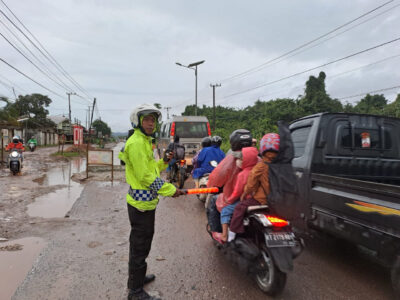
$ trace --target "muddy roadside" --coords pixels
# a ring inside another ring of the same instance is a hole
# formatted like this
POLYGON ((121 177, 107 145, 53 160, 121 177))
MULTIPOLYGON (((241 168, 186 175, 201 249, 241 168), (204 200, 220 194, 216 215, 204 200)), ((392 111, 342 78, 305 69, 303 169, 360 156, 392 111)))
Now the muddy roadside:
MULTIPOLYGON (((17 176, 12 176, 7 168, 0 168, 0 265, 2 270, 8 270, 0 272, 0 299, 9 299, 17 287, 25 277, 40 253, 39 259, 44 255, 58 237, 77 223, 69 217, 69 212, 73 206, 80 198, 84 191, 85 187, 93 182, 108 180, 110 171, 106 170, 91 170, 89 179, 86 181, 74 180, 73 175, 80 176, 86 173, 86 157, 67 158, 51 155, 57 151, 56 147, 38 148, 36 152, 25 152, 22 173, 17 176)), ((116 168, 114 173, 115 179, 114 183, 118 184, 118 180, 124 181, 124 177, 117 174, 123 174, 123 170, 116 168)), ((95 190, 109 189, 100 184, 95 190)), ((86 231, 85 226, 77 232, 86 231)), ((67 246, 63 251, 71 248, 67 246)), ((116 145, 107 145, 112 148, 116 145)))

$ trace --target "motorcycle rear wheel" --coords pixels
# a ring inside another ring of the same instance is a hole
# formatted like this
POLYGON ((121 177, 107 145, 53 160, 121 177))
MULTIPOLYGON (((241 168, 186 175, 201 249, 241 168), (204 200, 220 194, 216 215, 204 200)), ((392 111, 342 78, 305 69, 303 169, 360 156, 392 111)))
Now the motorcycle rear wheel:
POLYGON ((258 286, 264 293, 271 296, 275 296, 281 293, 285 286, 286 282, 286 274, 278 269, 275 263, 269 250, 266 247, 261 250, 261 256, 259 259, 258 266, 259 270, 255 276, 255 279, 258 286))
POLYGON ((185 179, 185 170, 182 168, 181 167, 177 173, 178 180, 177 180, 179 188, 180 189, 182 189, 184 185, 185 179))

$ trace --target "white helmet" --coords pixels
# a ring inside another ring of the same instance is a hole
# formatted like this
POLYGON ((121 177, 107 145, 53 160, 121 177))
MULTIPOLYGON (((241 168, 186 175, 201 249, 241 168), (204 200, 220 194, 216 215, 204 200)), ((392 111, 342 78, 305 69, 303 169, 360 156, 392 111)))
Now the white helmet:
POLYGON ((154 114, 157 115, 158 122, 162 122, 162 114, 160 110, 153 105, 149 104, 142 104, 138 106, 132 111, 132 112, 130 116, 130 120, 133 128, 139 127, 139 123, 140 117, 146 115, 150 114, 154 114))

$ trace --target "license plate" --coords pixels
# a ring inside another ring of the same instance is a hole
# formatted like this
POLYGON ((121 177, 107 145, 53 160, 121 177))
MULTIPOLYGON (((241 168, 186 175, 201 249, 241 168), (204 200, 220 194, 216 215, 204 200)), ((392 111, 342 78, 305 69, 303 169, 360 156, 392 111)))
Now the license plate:
POLYGON ((293 233, 269 232, 271 233, 266 233, 265 236, 266 243, 268 247, 290 247, 295 246, 294 235, 293 233))

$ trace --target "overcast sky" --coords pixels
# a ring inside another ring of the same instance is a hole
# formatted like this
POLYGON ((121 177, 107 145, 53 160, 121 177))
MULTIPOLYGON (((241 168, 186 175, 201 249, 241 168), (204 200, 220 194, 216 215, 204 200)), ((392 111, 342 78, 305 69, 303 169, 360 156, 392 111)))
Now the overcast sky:
MULTIPOLYGON (((40 67, 44 68, 10 32, 7 28, 13 31, 38 58, 54 71, 51 78, 57 81, 57 77, 73 91, 84 97, 97 97, 100 117, 110 125, 113 131, 126 131, 129 127, 129 113, 137 105, 143 103, 159 103, 164 107, 172 107, 170 114, 180 114, 188 104, 194 104, 195 77, 193 70, 177 66, 175 62, 185 64, 205 60, 198 68, 198 105, 212 105, 211 83, 222 83, 216 90, 216 103, 223 106, 240 107, 251 105, 258 99, 265 100, 288 97, 295 98, 304 92, 304 84, 310 75, 317 75, 322 69, 326 74, 327 93, 343 102, 355 103, 363 97, 344 98, 350 96, 400 85, 400 40, 327 66, 288 79, 284 78, 387 42, 400 38, 400 1, 366 0, 241 1, 237 0, 212 1, 94 0, 65 0, 61 1, 41 0, 2 0, 37 38, 45 48, 79 85, 85 89, 86 95, 56 70, 0 12, 0 32, 40 67), (387 2, 379 9, 304 48, 270 64, 264 64, 347 23, 387 2), (237 77, 231 77, 260 66, 264 67, 237 77)), ((0 94, 14 99, 12 85, 17 94, 43 93, 53 100, 49 110, 51 115, 68 114, 67 89, 61 87, 43 75, 9 44, 4 38, 0 35, 0 57, 58 95, 48 91, 18 73, 0 61, 0 94)), ((71 95, 72 115, 85 123, 88 101, 71 95)), ((398 88, 382 92, 391 102, 400 91, 398 88)), ((22 26, 15 20, 0 0, 0 9, 23 30, 22 26)), ((167 110, 163 110, 165 120, 167 110)))

